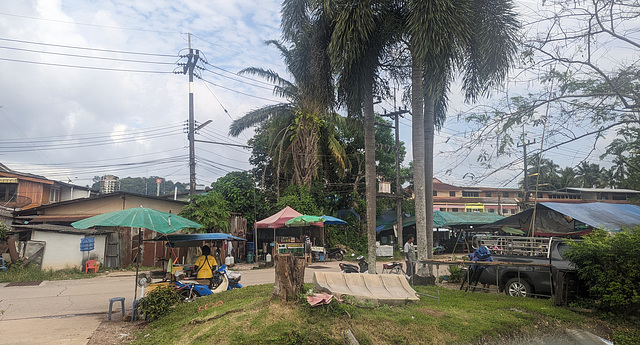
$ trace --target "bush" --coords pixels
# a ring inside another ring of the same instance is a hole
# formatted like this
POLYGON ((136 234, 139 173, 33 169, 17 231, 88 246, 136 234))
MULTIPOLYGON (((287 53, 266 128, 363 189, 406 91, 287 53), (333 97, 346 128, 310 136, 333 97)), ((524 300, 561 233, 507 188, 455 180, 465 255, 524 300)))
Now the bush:
POLYGON ((588 235, 580 242, 570 242, 570 249, 565 256, 575 264, 580 278, 586 283, 592 296, 598 300, 598 304, 600 311, 626 316, 640 313, 640 228, 636 228, 621 231, 614 235, 602 230, 597 230, 588 235))
POLYGON ((454 265, 450 265, 449 268, 449 280, 447 281, 454 283, 460 282, 463 276, 463 274, 462 270, 460 266, 454 265))
POLYGON ((152 291, 145 297, 140 300, 138 305, 141 313, 145 315, 145 319, 152 321, 168 313, 173 306, 180 301, 180 296, 175 290, 173 286, 160 286, 152 291))

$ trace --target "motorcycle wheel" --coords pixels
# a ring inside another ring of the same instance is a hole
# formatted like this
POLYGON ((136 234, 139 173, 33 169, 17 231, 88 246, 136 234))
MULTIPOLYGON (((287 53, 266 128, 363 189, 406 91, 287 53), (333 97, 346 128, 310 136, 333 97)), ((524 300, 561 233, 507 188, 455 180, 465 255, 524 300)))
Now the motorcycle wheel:
POLYGON ((338 253, 335 255, 335 259, 338 261, 342 261, 343 259, 343 255, 342 253, 338 253))

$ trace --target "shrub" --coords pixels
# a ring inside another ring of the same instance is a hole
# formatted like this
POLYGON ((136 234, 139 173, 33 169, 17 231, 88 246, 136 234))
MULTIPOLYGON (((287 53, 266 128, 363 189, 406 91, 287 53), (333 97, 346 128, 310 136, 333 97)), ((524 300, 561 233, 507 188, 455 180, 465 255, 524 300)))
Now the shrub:
POLYGON ((463 274, 462 270, 460 266, 454 265, 450 265, 449 268, 449 279, 448 281, 453 283, 460 282, 463 276, 463 274))
POLYGON ((140 309, 141 313, 145 315, 145 319, 152 321, 168 313, 168 312, 176 303, 180 301, 180 296, 175 291, 174 286, 161 286, 151 291, 146 297, 145 297, 140 300, 138 305, 140 309))
POLYGON ((640 228, 619 231, 615 235, 598 229, 586 236, 582 242, 570 242, 570 248, 565 256, 577 266, 579 278, 586 283, 592 296, 597 299, 599 308, 603 311, 625 316, 632 314, 638 314, 640 309, 640 259, 640 228))

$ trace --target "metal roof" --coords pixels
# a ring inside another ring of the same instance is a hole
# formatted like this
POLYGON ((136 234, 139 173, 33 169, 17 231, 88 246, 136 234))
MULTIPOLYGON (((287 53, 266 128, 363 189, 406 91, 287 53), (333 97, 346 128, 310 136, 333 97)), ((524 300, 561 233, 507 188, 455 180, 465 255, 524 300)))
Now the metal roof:
POLYGON ((568 187, 563 189, 559 191, 565 190, 570 191, 568 190, 574 191, 585 192, 606 193, 621 193, 640 194, 640 191, 628 189, 623 189, 601 188, 584 188, 572 187, 568 187))
POLYGON ((635 205, 627 204, 595 203, 577 204, 544 202, 540 204, 564 215, 570 217, 593 227, 616 231, 625 228, 640 226, 640 207, 635 205))

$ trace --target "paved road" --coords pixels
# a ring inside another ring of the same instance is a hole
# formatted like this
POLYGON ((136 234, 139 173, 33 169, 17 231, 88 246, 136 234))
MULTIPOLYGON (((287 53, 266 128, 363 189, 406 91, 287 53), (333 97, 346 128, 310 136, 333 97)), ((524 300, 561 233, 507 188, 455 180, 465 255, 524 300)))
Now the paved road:
MULTIPOLYGON (((0 284, 0 344, 85 344, 100 323, 106 319, 110 297, 126 297, 125 309, 131 312, 135 282, 133 272, 117 272, 89 279, 54 281, 45 281, 37 286, 28 286, 6 287, 7 283, 0 284)), ((241 282, 244 286, 273 283, 275 275, 273 267, 268 269, 243 270, 241 282)), ((339 268, 337 261, 327 263, 315 263, 305 269, 305 282, 312 282, 313 272, 317 270, 338 272, 339 268)), ((121 320, 121 313, 114 313, 112 320, 121 320)), ((120 306, 114 306, 114 310, 120 311, 120 306)))

